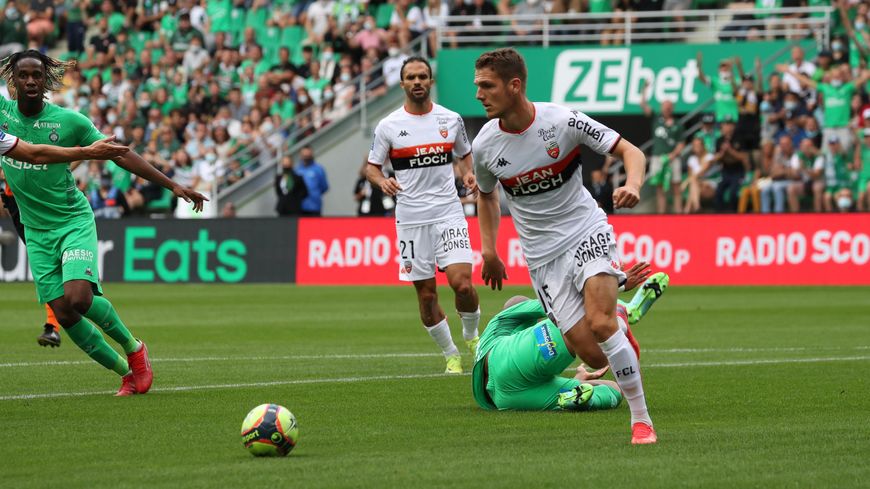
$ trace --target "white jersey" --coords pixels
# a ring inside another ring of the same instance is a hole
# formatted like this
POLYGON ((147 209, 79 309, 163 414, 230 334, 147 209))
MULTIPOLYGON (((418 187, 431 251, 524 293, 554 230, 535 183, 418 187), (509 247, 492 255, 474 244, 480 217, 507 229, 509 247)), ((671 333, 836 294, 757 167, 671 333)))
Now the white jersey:
POLYGON ((601 154, 612 152, 620 140, 619 134, 582 113, 549 103, 533 103, 535 111, 531 125, 517 134, 502 129, 498 119, 491 120, 482 129, 473 142, 475 170, 480 191, 491 193, 499 181, 506 192, 513 218, 529 268, 534 269, 547 263, 577 244, 587 230, 606 221, 606 216, 582 184, 580 152, 582 144, 601 154))
POLYGON ((397 195, 396 222, 399 227, 431 223, 455 217, 465 217, 455 184, 453 166, 454 154, 460 157, 468 156, 471 149, 462 119, 458 114, 434 103, 430 111, 424 114, 411 114, 403 107, 393 112, 379 122, 376 128, 368 162, 381 166, 389 157, 398 182, 402 189, 397 195))
POLYGON ((0 131, 0 156, 5 155, 11 151, 18 143, 18 138, 10 134, 0 131))

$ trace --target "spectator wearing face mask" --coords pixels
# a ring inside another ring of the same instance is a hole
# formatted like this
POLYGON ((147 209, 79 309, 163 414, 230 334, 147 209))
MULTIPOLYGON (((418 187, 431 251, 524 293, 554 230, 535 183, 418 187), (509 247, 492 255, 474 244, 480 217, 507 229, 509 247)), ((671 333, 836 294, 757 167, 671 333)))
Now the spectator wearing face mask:
POLYGON ((850 74, 848 65, 841 66, 831 71, 830 78, 827 82, 818 83, 803 74, 799 73, 784 65, 778 65, 777 69, 782 72, 786 72, 797 78, 803 83, 813 88, 817 88, 822 97, 823 113, 823 145, 827 146, 832 137, 836 137, 843 147, 849 149, 852 144, 852 133, 849 127, 852 97, 856 91, 858 86, 863 85, 870 77, 870 71, 864 70, 855 81, 847 81, 850 74))
POLYGON ((322 165, 315 161, 313 150, 310 146, 305 146, 300 153, 301 164, 296 166, 295 171, 303 178, 308 194, 302 202, 301 209, 302 215, 315 216, 322 215, 323 195, 330 189, 325 170, 322 165))
POLYGON ((828 154, 825 169, 826 186, 825 193, 825 212, 850 212, 853 202, 853 168, 838 136, 831 136, 828 142, 828 154))
POLYGON ((718 123, 728 118, 732 121, 737 121, 739 114, 738 106, 735 98, 735 94, 737 90, 737 86, 733 78, 732 68, 732 64, 730 60, 726 59, 721 60, 719 64, 718 76, 715 78, 710 78, 706 76, 703 70, 703 62, 702 53, 699 51, 696 56, 698 71, 698 79, 704 84, 710 87, 714 94, 714 112, 718 123))
POLYGON ((398 84, 401 78, 401 68, 404 60, 408 58, 407 54, 401 52, 399 46, 398 42, 395 38, 391 38, 388 43, 388 57, 384 60, 382 69, 386 84, 388 87, 392 87, 398 84))
POLYGON ((803 48, 796 46, 791 49, 791 64, 788 65, 788 70, 783 73, 783 82, 789 91, 796 93, 801 93, 804 91, 799 78, 791 73, 793 72, 801 74, 805 76, 812 76, 816 70, 816 66, 812 62, 805 60, 805 54, 803 48))
POLYGON ((303 198, 307 197, 307 189, 304 180, 299 174, 294 171, 294 165, 292 157, 288 156, 283 157, 281 161, 281 172, 275 177, 275 191, 277 196, 276 211, 279 216, 285 216, 300 215, 303 198))

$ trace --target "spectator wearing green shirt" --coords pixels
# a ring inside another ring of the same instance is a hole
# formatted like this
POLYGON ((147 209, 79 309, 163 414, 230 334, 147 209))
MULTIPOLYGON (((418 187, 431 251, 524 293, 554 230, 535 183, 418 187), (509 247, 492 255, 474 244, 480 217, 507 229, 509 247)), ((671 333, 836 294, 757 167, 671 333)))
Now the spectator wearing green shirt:
POLYGON ((864 69, 856 80, 848 82, 850 75, 850 69, 848 65, 842 65, 835 69, 832 69, 828 80, 819 83, 803 74, 796 71, 785 65, 777 65, 777 70, 793 75, 802 83, 818 91, 822 98, 823 116, 823 145, 830 149, 830 142, 832 137, 836 136, 840 145, 848 151, 852 146, 852 132, 849 126, 851 111, 851 100, 859 85, 864 84, 870 77, 870 72, 864 69))
POLYGON ((789 175, 792 181, 788 189, 788 203, 790 212, 800 212, 800 198, 806 195, 813 195, 813 212, 822 212, 825 186, 824 173, 825 161, 824 157, 811 139, 807 138, 800 142, 799 150, 793 155, 789 163, 789 175))
POLYGON ((650 160, 649 183, 656 188, 656 205, 658 213, 665 213, 667 209, 667 193, 670 189, 673 193, 673 207, 674 213, 682 213, 682 190, 680 185, 682 174, 681 170, 682 164, 681 153, 685 145, 682 127, 673 115, 674 106, 672 101, 668 100, 661 102, 660 113, 655 113, 647 100, 647 87, 645 79, 641 85, 641 96, 640 105, 646 116, 652 118, 652 135, 653 141, 652 152, 650 160))
POLYGON ((839 138, 835 135, 829 139, 829 148, 825 171, 826 182, 825 199, 825 211, 830 212, 850 212, 853 202, 852 167, 847 154, 839 138))
POLYGON ((867 211, 870 207, 870 128, 864 128, 862 131, 862 139, 860 144, 856 145, 854 157, 853 166, 858 172, 858 179, 856 191, 857 193, 857 210, 861 212, 867 211))
POLYGON ((708 86, 713 91, 714 99, 714 111, 717 122, 721 122, 727 118, 733 121, 737 120, 739 116, 738 104, 735 98, 735 93, 737 90, 737 85, 734 79, 732 71, 732 62, 728 59, 721 60, 719 64, 718 75, 715 79, 706 76, 703 69, 703 61, 702 54, 699 50, 696 57, 699 81, 708 86))
POLYGON ((202 33, 192 27, 189 14, 187 13, 183 13, 178 20, 177 30, 173 33, 171 35, 169 42, 171 49, 178 53, 184 53, 190 48, 192 39, 197 38, 201 41, 204 41, 202 33))
POLYGON ((0 59, 3 59, 12 54, 24 50, 27 44, 27 34, 26 23, 24 19, 25 13, 17 2, 10 2, 4 7, 0 8, 0 59))

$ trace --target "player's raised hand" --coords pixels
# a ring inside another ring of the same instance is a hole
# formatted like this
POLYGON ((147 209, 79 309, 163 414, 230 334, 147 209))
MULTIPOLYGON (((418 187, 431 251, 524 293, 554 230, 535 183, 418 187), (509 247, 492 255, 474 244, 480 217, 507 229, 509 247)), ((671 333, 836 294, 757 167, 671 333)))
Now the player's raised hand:
POLYGON ((182 199, 186 202, 193 203, 193 210, 200 213, 203 209, 204 202, 209 200, 206 197, 190 188, 177 185, 172 190, 175 196, 182 199))
POLYGON ((383 180, 380 184, 380 188, 382 192, 386 195, 390 196, 394 196, 403 189, 399 184, 395 178, 391 177, 383 180))
POLYGON ((626 275, 626 281, 624 285, 624 291, 630 291, 645 281, 651 275, 651 265, 647 262, 641 261, 636 263, 627 270, 623 269, 626 275))
POLYGON ((474 171, 470 171, 463 176, 463 183, 466 189, 467 189, 468 195, 472 195, 477 193, 478 189, 478 184, 477 186, 476 178, 473 172, 474 171))
POLYGON ((484 258, 482 269, 482 278, 486 284, 490 286, 492 290, 502 290, 503 281, 508 279, 505 266, 502 260, 497 255, 488 259, 484 258))
POLYGON ((84 148, 86 156, 87 157, 82 159, 107 160, 122 156, 127 153, 131 148, 115 143, 116 137, 115 135, 111 135, 84 148))
POLYGON ((616 189, 613 194, 614 207, 617 209, 622 208, 632 208, 637 205, 640 199, 639 194, 639 190, 633 186, 627 185, 616 189))

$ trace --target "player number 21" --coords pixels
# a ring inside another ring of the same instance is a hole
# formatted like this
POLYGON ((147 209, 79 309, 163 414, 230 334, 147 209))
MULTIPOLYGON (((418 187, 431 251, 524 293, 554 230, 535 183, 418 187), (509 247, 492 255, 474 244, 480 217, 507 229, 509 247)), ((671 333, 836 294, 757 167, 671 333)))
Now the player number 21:
POLYGON ((405 254, 406 248, 409 247, 410 249, 410 258, 415 258, 414 248, 414 244, 413 240, 406 241, 402 240, 399 243, 401 250, 400 254, 403 259, 409 258, 405 254))

